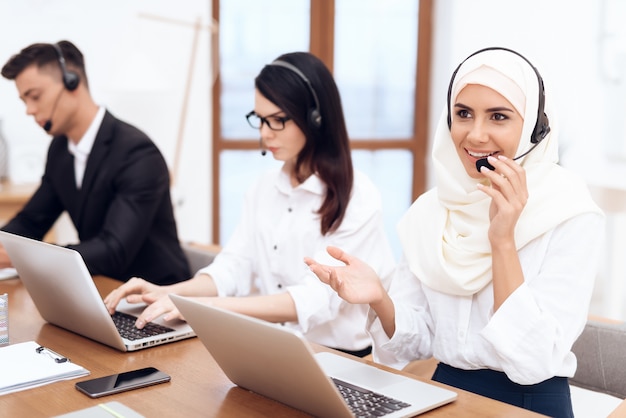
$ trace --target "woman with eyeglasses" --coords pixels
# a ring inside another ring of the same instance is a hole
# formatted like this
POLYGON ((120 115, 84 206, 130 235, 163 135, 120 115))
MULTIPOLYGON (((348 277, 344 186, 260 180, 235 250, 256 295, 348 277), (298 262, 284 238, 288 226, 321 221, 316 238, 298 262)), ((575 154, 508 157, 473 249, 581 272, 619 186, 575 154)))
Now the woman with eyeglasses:
POLYGON ((339 93, 332 75, 322 61, 309 53, 288 53, 265 66, 255 80, 254 109, 246 115, 249 125, 259 130, 262 150, 283 163, 282 168, 262 174, 246 194, 242 217, 233 235, 211 265, 199 270, 191 280, 170 286, 155 286, 139 278, 134 278, 108 295, 104 301, 111 312, 124 296, 128 301, 150 303, 136 322, 139 328, 162 314, 166 320, 182 317, 166 294, 172 293, 197 297, 206 303, 288 326, 301 332, 313 342, 361 356, 370 353, 371 342, 365 330, 367 307, 348 304, 317 279, 302 260, 311 253, 320 263, 333 263, 325 248, 330 245, 341 246, 369 261, 380 277, 388 278, 394 266, 394 259, 384 230, 379 192, 366 176, 353 169, 347 132, 339 93))

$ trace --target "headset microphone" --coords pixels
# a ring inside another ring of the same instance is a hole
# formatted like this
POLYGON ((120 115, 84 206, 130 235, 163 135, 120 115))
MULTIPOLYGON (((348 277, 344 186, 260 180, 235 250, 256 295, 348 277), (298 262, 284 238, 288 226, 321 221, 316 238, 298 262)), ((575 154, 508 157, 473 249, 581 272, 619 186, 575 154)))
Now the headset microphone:
POLYGON ((260 140, 261 155, 264 156, 267 154, 267 150, 263 147, 263 141, 261 137, 260 139, 259 142, 260 140))
MULTIPOLYGON (((483 166, 490 170, 494 170, 496 168, 491 164, 489 163, 487 158, 482 158, 478 160, 477 160, 475 164, 476 164, 476 169, 480 172, 483 166)), ((522 154, 518 156, 513 158, 513 162, 525 156, 531 152, 539 143, 540 142, 537 142, 527 151, 522 154)))
MULTIPOLYGON (((55 43, 56 44, 51 44, 56 54, 58 63, 61 70, 63 86, 69 91, 75 91, 80 82, 80 76, 74 71, 68 70, 60 45, 55 43)), ((48 133, 52 127, 52 118, 56 110, 57 105, 63 91, 63 88, 57 96, 49 119, 44 123, 43 129, 48 133)))
POLYGON ((476 170, 477 168, 478 172, 481 172, 481 167, 483 167, 483 166, 490 170, 494 170, 496 168, 488 162, 487 158, 482 158, 478 160, 477 160, 475 164, 476 164, 476 170))
POLYGON ((62 94, 64 90, 62 88, 58 94, 53 106, 52 111, 49 118, 45 123, 43 127, 43 129, 47 132, 49 132, 52 127, 52 118, 55 112, 57 105, 62 94))

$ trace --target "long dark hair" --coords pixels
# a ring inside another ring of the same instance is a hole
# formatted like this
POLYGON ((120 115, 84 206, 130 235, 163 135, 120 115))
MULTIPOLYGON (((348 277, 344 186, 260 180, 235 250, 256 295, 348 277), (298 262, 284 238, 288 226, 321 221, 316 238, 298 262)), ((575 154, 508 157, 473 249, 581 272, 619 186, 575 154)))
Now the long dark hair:
POLYGON ((306 83, 299 75, 290 69, 275 65, 266 65, 255 79, 255 87, 263 96, 276 105, 293 120, 306 136, 306 143, 296 159, 295 175, 298 182, 303 182, 312 172, 317 174, 327 187, 326 195, 318 212, 321 216, 321 231, 323 235, 336 230, 340 225, 345 215, 353 185, 353 169, 347 131, 339 92, 332 74, 320 59, 307 52, 296 52, 282 55, 276 59, 291 64, 301 71, 309 81, 318 99, 321 124, 318 128, 310 122, 310 113, 316 106, 313 95, 306 83))

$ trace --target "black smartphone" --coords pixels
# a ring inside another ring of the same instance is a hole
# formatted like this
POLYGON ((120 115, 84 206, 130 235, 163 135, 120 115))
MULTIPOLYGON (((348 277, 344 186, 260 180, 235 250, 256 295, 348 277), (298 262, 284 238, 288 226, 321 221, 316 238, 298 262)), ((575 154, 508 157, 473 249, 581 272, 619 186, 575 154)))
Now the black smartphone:
POLYGON ((170 376, 153 367, 148 367, 140 369, 88 380, 82 381, 75 384, 76 389, 93 398, 96 398, 104 396, 134 389, 167 382, 171 380, 170 376))

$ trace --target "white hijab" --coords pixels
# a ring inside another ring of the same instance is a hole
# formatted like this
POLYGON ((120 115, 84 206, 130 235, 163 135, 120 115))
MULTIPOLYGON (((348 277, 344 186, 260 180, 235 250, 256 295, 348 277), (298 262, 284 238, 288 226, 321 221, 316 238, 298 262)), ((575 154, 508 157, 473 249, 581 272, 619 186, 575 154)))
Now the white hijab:
MULTIPOLYGON (((432 154, 436 176, 436 187, 418 198, 398 224, 399 237, 410 269, 426 286, 441 292, 454 295, 471 295, 479 291, 492 281, 491 248, 488 238, 490 198, 476 187, 478 181, 467 174, 454 146, 447 122, 447 115, 452 109, 445 109, 439 121, 435 135, 432 154)), ((516 226, 515 239, 518 250, 536 238, 576 215, 588 212, 601 212, 591 198, 585 183, 578 177, 558 165, 558 134, 554 116, 546 102, 545 110, 550 122, 551 131, 529 154, 516 161, 526 170, 529 198, 516 226)), ((539 80, 534 70, 523 58, 509 51, 496 49, 479 53, 466 60, 459 69, 452 85, 450 105, 453 108, 458 94, 467 84, 480 84, 497 91, 515 106, 525 120, 516 156, 521 155, 533 145, 529 140, 537 120, 539 100, 539 80)))

